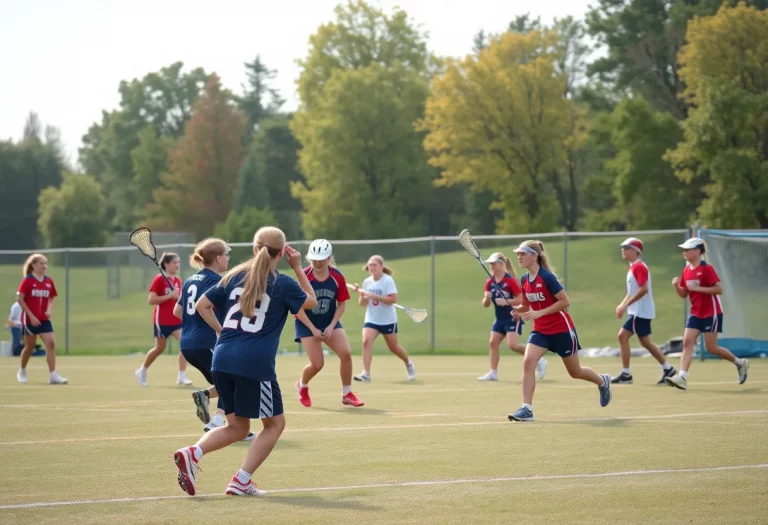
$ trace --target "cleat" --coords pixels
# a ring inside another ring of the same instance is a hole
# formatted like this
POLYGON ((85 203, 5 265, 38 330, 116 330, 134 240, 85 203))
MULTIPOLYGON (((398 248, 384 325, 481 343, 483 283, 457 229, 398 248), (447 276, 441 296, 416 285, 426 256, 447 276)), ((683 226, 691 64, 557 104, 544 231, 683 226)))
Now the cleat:
POLYGON ((141 387, 147 387, 147 370, 145 369, 140 368, 135 371, 135 374, 141 387))
POLYGON ((748 366, 749 364, 747 359, 742 359, 742 365, 737 367, 738 372, 739 376, 739 384, 743 384, 747 381, 748 366))
POLYGON ((661 385, 666 383, 666 378, 671 377, 672 377, 677 373, 676 369, 673 367, 667 370, 663 370, 662 375, 657 384, 661 385))
POLYGON ((174 453, 174 461, 178 469, 177 478, 180 488, 192 497, 196 494, 196 479, 197 473, 201 470, 197 460, 194 459, 193 447, 181 448, 174 453))
POLYGON ((665 378, 665 382, 669 385, 677 388, 683 390, 687 390, 687 380, 678 374, 677 374, 672 377, 665 378))
POLYGON ((364 371, 359 374, 354 376, 353 379, 357 381, 366 382, 371 382, 371 377, 369 373, 365 371, 364 371))
POLYGON ((26 370, 22 368, 20 368, 17 373, 17 381, 20 383, 27 383, 27 379, 26 370))
POLYGON ((235 475, 230 482, 225 492, 226 495, 235 496, 249 496, 258 497, 267 495, 266 491, 258 489, 252 481, 250 481, 246 484, 241 483, 235 475))
POLYGON ((52 372, 50 375, 49 380, 49 384, 55 385, 58 384, 66 384, 68 383, 68 379, 62 377, 56 372, 52 372))
POLYGON ((543 357, 542 357, 537 364, 537 366, 538 376, 539 380, 543 380, 546 374, 548 364, 547 360, 543 357))
POLYGON ((408 364, 406 365, 407 373, 407 379, 408 381, 412 381, 415 379, 416 375, 415 369, 415 365, 413 362, 409 360, 408 364))
POLYGON ((246 437, 241 441, 245 442, 250 442, 254 440, 256 436, 254 433, 249 431, 249 432, 246 437))
POLYGON ((600 403, 602 407, 606 407, 610 403, 612 398, 611 387, 611 379, 609 374, 603 374, 600 376, 604 379, 604 384, 602 387, 598 387, 600 394, 600 403))
POLYGON ((193 382, 184 375, 185 376, 180 375, 177 379, 177 385, 182 386, 189 386, 193 384, 193 382))
POLYGON ((196 414, 199 419, 205 424, 207 424, 211 421, 209 409, 209 400, 204 391, 197 391, 192 393, 192 397, 196 408, 196 414))
POLYGON ((297 390, 300 403, 305 407, 311 407, 311 399, 309 395, 308 386, 303 388, 300 387, 300 383, 298 380, 295 385, 297 390))
POLYGON ((610 379, 610 384, 633 384, 633 375, 629 374, 622 372, 622 373, 610 379))
POLYGON ((360 407, 364 406, 364 403, 356 397, 354 393, 350 392, 342 397, 342 405, 356 407, 360 407))
POLYGON ((489 372, 484 375, 477 378, 480 381, 498 381, 498 377, 497 374, 495 374, 489 371, 489 372))
POLYGON ((526 407, 522 407, 514 413, 507 416, 510 421, 524 422, 529 421, 534 421, 534 416, 532 410, 526 407))

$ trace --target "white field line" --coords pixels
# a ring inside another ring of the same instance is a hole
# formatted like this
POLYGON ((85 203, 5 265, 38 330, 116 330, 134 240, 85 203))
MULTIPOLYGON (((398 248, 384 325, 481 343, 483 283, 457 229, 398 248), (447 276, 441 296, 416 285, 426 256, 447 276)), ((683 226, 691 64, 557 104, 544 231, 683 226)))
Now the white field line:
MULTIPOLYGON (((507 483, 512 482, 549 481, 563 480, 660 475, 717 472, 730 471, 764 469, 768 468, 768 463, 755 464, 691 468, 671 469, 654 469, 590 473, 541 475, 506 477, 436 480, 333 486, 287 488, 270 490, 268 494, 292 494, 314 492, 320 492, 411 487, 423 487, 455 485, 507 483)), ((47 502, 38 502, 4 505, 0 506, 0 510, 27 509, 81 505, 86 505, 184 499, 190 496, 154 496, 105 499, 71 500, 47 502)), ((220 493, 215 494, 200 494, 195 498, 214 498, 225 497, 220 493)))
MULTIPOLYGON (((493 421, 480 421, 441 423, 433 423, 402 425, 378 425, 308 428, 293 429, 289 428, 283 433, 304 433, 394 430, 447 427, 471 427, 493 425, 510 425, 513 424, 496 416, 487 416, 493 421)), ((768 414, 768 410, 751 410, 747 411, 707 412, 614 417, 574 418, 539 420, 538 423, 571 423, 605 421, 633 421, 675 419, 698 417, 728 416, 733 417, 763 415, 768 414)), ((0 446, 12 446, 27 445, 118 441, 186 438, 199 437, 200 433, 190 434, 150 435, 54 439, 50 440, 0 442, 0 446)), ((442 414, 425 414, 424 417, 430 416, 461 417, 460 415, 442 414)))

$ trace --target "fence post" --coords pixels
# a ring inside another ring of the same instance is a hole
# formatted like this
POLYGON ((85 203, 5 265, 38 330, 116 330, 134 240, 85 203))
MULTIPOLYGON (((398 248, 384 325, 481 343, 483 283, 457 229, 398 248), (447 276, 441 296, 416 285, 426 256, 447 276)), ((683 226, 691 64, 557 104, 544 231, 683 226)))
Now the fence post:
POLYGON ((436 242, 434 234, 430 240, 431 268, 431 289, 430 320, 431 318, 430 327, 430 350, 434 353, 436 349, 435 337, 436 337, 435 317, 436 297, 436 274, 435 270, 436 262, 436 242))
POLYGON ((69 355, 69 316, 70 306, 69 302, 70 294, 70 283, 69 252, 68 248, 64 253, 65 275, 65 346, 65 355, 69 355))
MULTIPOLYGON (((705 346, 704 335, 702 332, 699 339, 700 347, 700 361, 704 362, 705 358, 705 353, 706 351, 705 346)), ((697 221, 692 230, 693 236, 701 238, 702 234, 700 225, 697 221)))
POLYGON ((564 288, 567 292, 568 284, 568 231, 566 230, 564 231, 563 240, 564 257, 563 272, 564 288))

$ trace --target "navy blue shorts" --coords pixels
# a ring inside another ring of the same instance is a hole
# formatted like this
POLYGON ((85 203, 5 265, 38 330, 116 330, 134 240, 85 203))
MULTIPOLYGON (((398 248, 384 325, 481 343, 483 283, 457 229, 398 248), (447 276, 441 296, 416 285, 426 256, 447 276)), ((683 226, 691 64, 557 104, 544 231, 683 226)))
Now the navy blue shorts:
POLYGON ((398 330, 397 323, 382 325, 367 322, 363 324, 363 328, 370 328, 378 331, 379 333, 384 335, 397 334, 398 330))
POLYGON ((532 331, 528 339, 528 343, 544 348, 557 354, 562 357, 569 357, 581 349, 576 331, 545 335, 535 331, 532 331))
MULTIPOLYGON (((295 322, 295 337, 294 342, 299 342, 303 338, 313 337, 311 332, 309 328, 297 319, 295 322)), ((334 329, 338 329, 343 328, 342 324, 338 321, 334 328, 334 329)), ((328 327, 326 326, 316 326, 316 328, 322 332, 328 327)))
POLYGON ((209 384, 215 384, 211 370, 213 353, 212 349, 202 348, 204 349, 182 349, 181 351, 187 362, 201 372, 209 384))
POLYGON ((35 327, 30 324, 23 325, 23 329, 24 335, 38 335, 46 333, 50 333, 54 332, 52 324, 50 320, 40 322, 39 326, 35 327))
POLYGON ((213 377, 220 401, 219 405, 227 415, 233 413, 237 416, 252 419, 265 419, 283 414, 283 405, 280 388, 276 381, 259 381, 238 375, 213 371, 213 377))
POLYGON ((166 338, 170 337, 176 330, 182 330, 182 323, 177 325, 153 325, 154 337, 159 339, 166 338))
POLYGON ((519 336, 522 332, 523 321, 516 321, 510 317, 510 320, 504 320, 496 319, 491 328, 491 332, 498 333, 504 335, 508 333, 517 333, 519 336))
POLYGON ((716 317, 700 318, 690 315, 687 322, 686 327, 706 333, 707 332, 722 333, 723 329, 723 313, 716 315, 716 317))
POLYGON ((633 334, 635 334, 639 337, 644 337, 649 335, 652 333, 651 328, 651 320, 630 315, 628 319, 624 324, 623 329, 633 334))

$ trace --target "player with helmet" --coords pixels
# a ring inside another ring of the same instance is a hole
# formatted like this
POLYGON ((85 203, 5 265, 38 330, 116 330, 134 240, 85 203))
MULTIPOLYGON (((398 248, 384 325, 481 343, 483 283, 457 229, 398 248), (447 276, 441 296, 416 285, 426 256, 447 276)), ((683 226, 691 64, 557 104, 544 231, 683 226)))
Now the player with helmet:
POLYGON ((665 384, 665 378, 675 376, 676 370, 667 361, 658 346, 651 341, 651 322, 655 317, 655 306, 652 294, 651 276, 648 267, 641 259, 644 246, 642 240, 630 237, 621 243, 621 257, 629 263, 629 269, 626 279, 627 293, 616 309, 616 314, 619 319, 623 318, 625 311, 629 317, 620 330, 617 337, 619 342, 623 369, 621 373, 611 379, 611 383, 618 384, 633 384, 633 378, 630 367, 630 348, 629 341, 633 334, 636 334, 641 345, 650 352, 662 367, 662 375, 657 384, 665 384))
POLYGON ((349 341, 340 320, 345 311, 346 303, 350 298, 345 279, 334 263, 332 246, 330 242, 324 239, 316 239, 310 245, 306 257, 310 264, 304 271, 315 293, 317 300, 317 305, 313 310, 299 311, 295 320, 295 340, 301 343, 309 358, 309 362, 304 368, 300 379, 296 384, 301 405, 311 407, 308 383, 324 367, 323 342, 340 358, 340 371, 342 386, 342 406, 362 407, 364 403, 357 398, 351 390, 353 366, 349 341))

